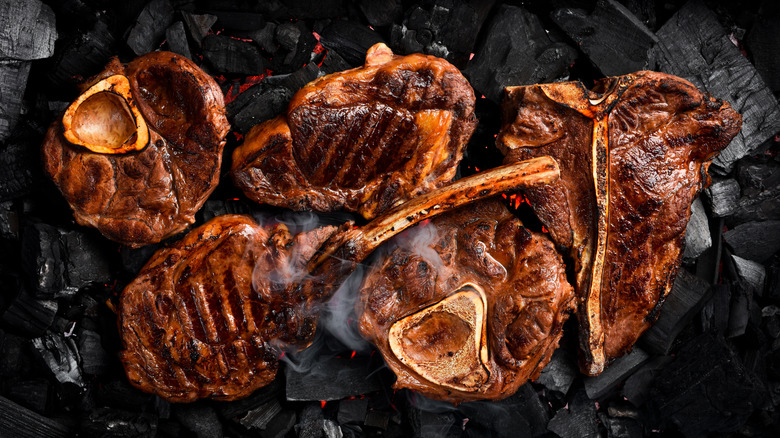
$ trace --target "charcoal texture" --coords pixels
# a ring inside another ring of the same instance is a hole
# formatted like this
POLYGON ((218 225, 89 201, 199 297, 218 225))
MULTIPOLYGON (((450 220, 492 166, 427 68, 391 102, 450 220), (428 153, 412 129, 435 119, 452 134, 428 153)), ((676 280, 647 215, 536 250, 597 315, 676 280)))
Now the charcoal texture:
POLYGON ((737 205, 740 195, 740 185, 735 179, 728 179, 715 182, 705 190, 714 217, 723 217, 731 215, 737 207, 737 205))
POLYGON ((339 20, 335 20, 326 27, 321 33, 320 42, 326 49, 336 51, 351 67, 355 67, 363 65, 367 50, 376 43, 384 42, 384 40, 378 33, 363 25, 352 21, 339 20))
POLYGON ((649 50, 657 43, 657 37, 623 5, 615 0, 600 0, 592 14, 582 9, 565 8, 554 11, 551 18, 577 43, 580 48, 605 76, 617 76, 632 73, 639 70, 652 69, 653 63, 649 50))
POLYGON ((484 39, 475 51, 475 56, 469 63, 464 72, 476 90, 495 103, 500 103, 504 87, 549 82, 564 75, 568 67, 575 59, 576 51, 565 43, 551 41, 537 16, 519 7, 501 5, 487 26, 484 39))
POLYGON ((140 413, 107 408, 97 408, 82 419, 81 426, 81 431, 87 436, 109 436, 122 438, 141 437, 152 437, 156 436, 158 418, 152 414, 148 413, 140 413))
POLYGON ((4 60, 0 59, 0 142, 5 141, 16 126, 21 110, 24 91, 30 70, 30 62, 26 61, 8 60, 4 60))
MULTIPOLYGON (((29 193, 33 188, 35 181, 38 159, 35 149, 28 142, 23 140, 17 141, 11 140, 4 147, 0 147, 0 200, 6 200, 18 198, 29 193)), ((0 88, 9 85, 13 86, 13 84, 5 83, 0 83, 0 88)), ((0 114, 0 124, 2 124, 3 117, 0 114)), ((2 69, 1 63, 0 61, 0 69, 2 69)))
POLYGON ((0 436, 16 437, 21 438, 64 438, 73 436, 74 430, 62 423, 36 413, 4 397, 0 396, 0 436))
POLYGON ((192 56, 187 39, 187 35, 182 21, 177 21, 166 29, 165 35, 167 44, 170 51, 174 52, 187 58, 192 60, 192 56))
POLYGON ((597 417, 596 408, 594 402, 589 399, 584 389, 578 389, 568 400, 568 409, 560 409, 550 421, 548 425, 548 429, 560 437, 565 438, 594 438, 598 436, 597 417))
POLYGON ((741 257, 759 262, 763 262, 768 259, 780 249, 780 220, 771 220, 769 221, 760 221, 748 222, 737 226, 725 232, 724 237, 726 244, 733 250, 734 254, 741 257))
POLYGON ((713 162, 713 166, 723 172, 729 172, 736 161, 755 150, 764 142, 780 130, 780 105, 756 70, 733 43, 713 12, 706 7, 701 0, 688 1, 657 33, 659 40, 655 53, 660 71, 683 77, 701 89, 718 98, 729 101, 743 117, 742 130, 713 162))
POLYGON ((38 0, 28 0, 21 2, 9 0, 3 0, 0 4, 0 27, 3 31, 4 36, 0 40, 0 59, 31 60, 48 58, 53 54, 55 41, 58 35, 55 26, 55 15, 50 7, 38 0))
POLYGON ((317 361, 309 371, 298 371, 288 368, 286 374, 286 389, 287 399, 293 401, 309 401, 336 400, 368 393, 380 390, 382 386, 375 369, 366 358, 357 357, 352 359, 346 358, 334 357, 317 361))
POLYGON ((702 203, 701 198, 697 198, 691 205, 691 217, 686 228, 685 235, 685 249, 683 255, 683 259, 696 259, 705 251, 712 246, 712 241, 707 214, 702 203))
POLYGON ((32 339, 31 343, 35 353, 41 362, 53 375, 56 380, 62 384, 71 384, 83 389, 85 384, 79 364, 80 359, 78 353, 77 348, 73 339, 67 339, 63 336, 57 333, 48 332, 41 337, 32 339))
POLYGON ((161 44, 166 33, 166 29, 173 23, 174 17, 174 10, 170 0, 151 0, 142 11, 137 18, 135 24, 129 34, 127 40, 127 44, 133 51, 137 55, 142 55, 150 52, 154 50, 161 44))
POLYGON ((225 35, 209 35, 204 38, 202 51, 205 59, 217 72, 230 74, 257 75, 264 73, 265 69, 265 62, 256 46, 249 42, 238 40, 225 35))

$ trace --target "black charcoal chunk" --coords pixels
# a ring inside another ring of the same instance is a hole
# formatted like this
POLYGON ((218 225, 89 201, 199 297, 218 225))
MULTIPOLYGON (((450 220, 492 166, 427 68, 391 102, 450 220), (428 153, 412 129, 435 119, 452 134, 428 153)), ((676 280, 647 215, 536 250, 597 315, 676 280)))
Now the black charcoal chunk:
POLYGON ((442 402, 436 403, 433 408, 428 405, 429 400, 417 394, 409 394, 410 398, 404 411, 406 421, 412 431, 412 436, 416 438, 430 437, 445 438, 451 438, 463 436, 462 418, 452 405, 442 402), (415 400, 422 400, 420 403, 415 400))
POLYGON ((166 38, 166 42, 170 51, 178 54, 192 60, 192 55, 189 46, 186 33, 183 22, 177 20, 174 24, 167 28, 165 34, 166 38))
POLYGON ((53 54, 57 33, 55 25, 55 14, 49 6, 38 0, 27 0, 23 1, 6 1, 0 2, 0 29, 3 29, 3 36, 0 40, 0 59, 31 60, 48 58, 53 54))
POLYGON ((21 334, 31 337, 37 337, 43 335, 52 324, 55 318, 58 308, 58 302, 55 300, 37 299, 23 287, 20 287, 16 296, 2 313, 0 320, 8 327, 21 334))
POLYGON ((259 87, 255 86, 240 95, 243 96, 249 92, 253 99, 247 99, 248 103, 231 114, 230 110, 236 108, 236 105, 228 105, 228 114, 232 129, 241 134, 246 134, 253 127, 263 122, 271 119, 283 113, 287 107, 292 97, 290 90, 282 86, 271 86, 261 83, 259 87))
POLYGON ((729 216, 737 207, 737 203, 740 197, 740 185, 735 179, 727 179, 725 180, 717 181, 705 190, 711 209, 713 216, 718 217, 722 217, 729 216))
POLYGON ((82 369, 85 374, 98 375, 103 374, 109 370, 110 363, 108 354, 103 347, 101 343, 101 338, 99 333, 95 331, 87 329, 79 329, 77 339, 78 350, 82 360, 82 369))
POLYGON ((127 379, 123 377, 102 382, 95 393, 94 397, 97 404, 108 406, 124 410, 134 410, 141 406, 149 406, 154 402, 155 396, 141 391, 131 385, 127 379))
POLYGON ((475 56, 469 63, 464 72, 477 92, 482 94, 495 103, 500 103, 505 87, 550 82, 564 75, 576 57, 576 51, 568 45, 550 40, 538 17, 522 8, 513 6, 501 5, 486 28, 484 38, 475 51, 475 56))
POLYGON ((376 366, 368 358, 358 357, 352 358, 331 357, 318 360, 310 370, 300 372, 288 367, 285 373, 286 381, 287 399, 291 401, 324 401, 337 400, 347 397, 360 395, 380 390, 382 386, 379 376, 376 372, 376 366))
POLYGON ((644 436, 642 424, 637 420, 630 418, 615 418, 608 415, 599 414, 599 418, 602 423, 607 428, 608 438, 625 438, 640 437, 644 436))
POLYGON ((66 438, 74 436, 74 431, 64 423, 48 418, 11 401, 4 397, 0 396, 0 436, 6 437, 25 438, 66 438))
POLYGON ((343 438, 343 433, 339 425, 334 421, 329 419, 325 419, 323 425, 323 430, 325 438, 343 438))
POLYGON ((141 248, 133 248, 123 245, 120 249, 120 257, 123 269, 126 273, 135 276, 152 256, 161 246, 161 244, 153 244, 140 247, 141 248))
MULTIPOLYGON (((30 70, 30 61, 4 60, 0 59, 0 143, 5 141, 9 137, 16 125, 21 111, 24 92, 30 70)), ((2 157, 4 161, 9 158, 2 157)))
POLYGON ((536 382, 544 386, 551 391, 555 391, 563 395, 567 394, 575 378, 579 374, 576 361, 566 349, 562 348, 558 348, 553 354, 549 363, 545 366, 536 382))
POLYGON ((323 410, 319 403, 308 403, 300 412, 298 419, 298 423, 295 427, 298 438, 320 438, 323 436, 324 418, 323 410))
POLYGON ((737 280, 750 286, 754 291, 760 295, 764 288, 766 277, 766 270, 763 265, 754 261, 742 258, 735 255, 731 255, 731 260, 737 280))
POLYGON ((763 158, 757 159, 747 158, 740 161, 737 168, 737 177, 742 188, 742 195, 730 219, 731 222, 740 223, 750 221, 756 221, 780 219, 780 163, 763 158))
POLYGON ((105 19, 100 19, 95 22, 94 27, 84 34, 79 33, 62 41, 62 49, 58 48, 54 58, 54 64, 48 77, 52 86, 57 87, 65 85, 71 85, 81 79, 97 74, 116 52, 116 41, 105 19))
POLYGON ((761 309, 762 322, 761 325, 765 333, 773 339, 777 339, 780 338, 780 306, 774 305, 770 305, 761 309))
POLYGON ((60 334, 49 332, 43 336, 31 340, 31 342, 34 352, 45 367, 51 371, 57 381, 62 384, 71 384, 82 389, 85 385, 79 364, 79 358, 75 342, 70 338, 66 338, 60 334))
POLYGON ((19 212, 12 201, 0 202, 0 239, 18 240, 20 236, 19 231, 19 212))
POLYGON ((494 1, 486 1, 464 0, 458 1, 438 0, 426 4, 413 6, 407 9, 403 22, 392 26, 391 37, 391 44, 394 50, 404 54, 417 53, 423 53, 443 58, 460 68, 465 67, 473 50, 477 36, 489 12, 493 6, 494 1))
POLYGON ((467 421, 465 425, 465 430, 469 436, 479 436, 483 435, 497 437, 536 436, 545 434, 550 417, 546 405, 542 402, 537 393, 530 384, 526 384, 510 397, 497 401, 485 401, 469 402, 459 405, 459 409, 467 421))
POLYGON ((259 45, 262 50, 269 54, 274 55, 279 48, 279 46, 274 37, 276 32, 277 24, 272 22, 268 22, 262 28, 242 33, 241 35, 251 39, 259 45))
POLYGON ((383 410, 378 410, 370 409, 366 414, 364 424, 366 427, 370 427, 383 430, 387 429, 389 423, 392 416, 391 412, 383 410))
POLYGON ((729 311, 731 303, 731 291, 730 284, 717 284, 712 286, 713 290, 711 299, 707 303, 702 309, 701 314, 701 325, 703 331, 719 335, 725 337, 728 329, 729 321, 729 311))
POLYGON ((712 293, 712 289, 709 283, 690 273, 685 268, 680 268, 671 290, 660 310, 660 315, 654 325, 640 338, 644 347, 648 350, 657 354, 667 354, 670 350, 673 342, 677 336, 707 302, 712 293))
POLYGON ((138 438, 147 437, 152 438, 157 436, 157 428, 158 418, 152 414, 133 412, 102 407, 100 407, 90 412, 82 419, 81 426, 81 432, 86 436, 107 436, 121 438, 138 438))
POLYGON ((17 378, 31 369, 32 365, 32 361, 28 354, 29 350, 27 347, 28 339, 24 337, 19 336, 0 330, 0 376, 5 379, 12 378, 17 378))
POLYGON ((739 225, 725 232, 723 236, 726 243, 732 250, 734 254, 740 257, 762 263, 767 260, 780 249, 780 220, 768 220, 770 221, 750 222, 739 225))
POLYGON ((273 418, 281 412, 282 408, 278 400, 274 399, 253 409, 248 410, 245 415, 239 419, 239 423, 248 429, 265 429, 273 418))
POLYGON ((223 435, 223 429, 216 412, 212 407, 201 402, 187 404, 175 404, 173 411, 174 418, 181 422, 184 427, 195 434, 199 438, 221 438, 223 435))
POLYGON ((266 21, 262 14, 243 11, 235 11, 221 10, 219 11, 211 11, 212 14, 217 17, 217 23, 216 28, 222 28, 237 31, 249 31, 259 29, 266 25, 266 21))
POLYGON ((590 437, 595 438, 599 436, 595 403, 589 399, 584 389, 578 389, 568 401, 568 406, 561 409, 553 416, 548 425, 549 430, 553 432, 562 438, 581 438, 590 437))
POLYGON ((712 246, 712 240, 707 215, 702 202, 699 197, 691 204, 691 216, 685 231, 685 248, 683 258, 688 260, 697 258, 708 249, 712 246))
POLYGON ((366 0, 360 0, 357 4, 371 26, 377 27, 386 26, 391 24, 400 20, 403 14, 403 6, 401 0, 388 0, 384 1, 366 0))
POLYGON ((753 25, 748 32, 744 41, 756 68, 768 86, 775 94, 780 93, 780 59, 777 55, 780 51, 780 35, 777 31, 778 22, 780 22, 780 4, 770 0, 766 0, 762 2, 753 25))
POLYGON ((7 383, 7 388, 6 395, 11 399, 19 403, 25 407, 33 410, 39 413, 44 414, 46 410, 49 398, 50 383, 45 379, 41 378, 36 378, 31 380, 13 381, 7 383))
POLYGON ((638 347, 634 347, 631 352, 613 361, 600 375, 593 377, 587 377, 585 380, 585 389, 588 396, 592 399, 599 399, 608 394, 649 359, 649 355, 638 347))
POLYGON ((722 434, 738 431, 753 412, 764 401, 765 393, 752 374, 744 366, 737 355, 723 339, 709 334, 702 334, 688 342, 680 349, 674 360, 657 375, 652 387, 650 401, 656 408, 662 421, 675 426, 684 436, 704 436, 711 433, 722 434))
POLYGON ((217 406, 218 411, 221 416, 225 418, 230 418, 238 421, 242 417, 246 416, 251 411, 263 407, 268 408, 272 405, 267 405, 268 403, 278 399, 283 389, 282 377, 278 377, 270 383, 254 392, 249 396, 243 399, 225 402, 220 402, 217 406))
POLYGON ((321 65, 321 69, 323 74, 328 74, 343 71, 353 67, 345 60, 334 50, 328 50, 325 58, 321 65))
MULTIPOLYGON (((27 194, 31 191, 34 183, 34 171, 39 165, 39 153, 36 147, 25 141, 15 141, 11 139, 0 151, 0 201, 14 199, 27 194)), ((13 86, 13 82, 7 83, 0 82, 0 89, 8 85, 13 86)), ((4 117, 0 115, 0 125, 4 124, 4 117)), ((6 97, 4 92, 0 96, 0 101, 6 97)), ((2 70, 2 61, 0 61, 0 70, 2 70)), ((21 93, 25 89, 23 84, 21 89, 21 93)))
POLYGON ((595 9, 590 15, 586 10, 571 8, 559 9, 553 12, 552 19, 576 42, 580 48, 605 76, 619 76, 654 67, 650 57, 650 50, 658 40, 652 32, 624 6, 614 0, 599 0, 595 9))
POLYGON ((777 101, 756 70, 733 43, 713 12, 700 0, 688 2, 656 32, 660 42, 656 45, 655 54, 660 71, 680 76, 690 81, 699 88, 718 98, 726 100, 743 116, 741 131, 732 141, 713 161, 713 168, 724 173, 729 172, 737 160, 749 154, 780 130, 780 106, 777 101))
POLYGON ((218 18, 216 16, 208 14, 195 14, 184 11, 182 11, 182 15, 185 23, 186 23, 189 34, 196 43, 201 44, 203 40, 211 28, 216 22, 218 18))
POLYGON ((65 250, 66 274, 66 287, 77 289, 93 283, 106 283, 112 279, 109 264, 110 257, 107 249, 104 245, 105 241, 102 237, 94 233, 89 233, 72 230, 61 232, 61 239, 65 250))
POLYGON ((368 398, 356 398, 354 399, 350 399, 342 400, 339 404, 337 419, 340 424, 363 424, 368 408, 368 398))
POLYGON ((153 0, 147 4, 138 16, 127 38, 127 43, 136 55, 142 55, 153 51, 159 47, 163 40, 166 30, 174 22, 174 10, 170 0, 153 0))
POLYGON ((252 43, 236 39, 223 35, 209 35, 204 38, 202 51, 205 59, 217 72, 229 74, 252 75, 258 75, 265 72, 265 62, 260 53, 259 49, 252 43))
POLYGON ((275 52, 271 64, 271 68, 275 74, 284 74, 293 72, 303 67, 310 61, 312 52, 317 42, 311 30, 304 21, 297 21, 295 22, 285 22, 278 25, 275 29, 275 40, 279 43, 279 47, 275 52))
POLYGON ((626 380, 621 390, 622 396, 634 406, 639 407, 643 406, 648 399, 651 389, 651 385, 658 373, 669 363, 674 359, 669 356, 656 356, 648 361, 631 375, 626 380))
POLYGON ((335 20, 324 28, 320 36, 320 43, 328 50, 333 50, 339 53, 342 58, 349 63, 351 67, 363 66, 367 50, 376 43, 384 42, 383 38, 378 33, 366 26, 356 22, 344 20, 335 20))
POLYGON ((293 429, 296 422, 296 413, 292 410, 284 409, 277 414, 269 423, 267 427, 258 431, 259 438, 280 438, 284 437, 293 429))

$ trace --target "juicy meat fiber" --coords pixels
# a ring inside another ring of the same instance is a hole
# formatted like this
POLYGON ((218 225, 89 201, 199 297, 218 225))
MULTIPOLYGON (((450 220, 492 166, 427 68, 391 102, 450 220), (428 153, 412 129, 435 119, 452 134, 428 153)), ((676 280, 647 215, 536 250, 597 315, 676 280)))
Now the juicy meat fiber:
POLYGON ((549 230, 556 244, 567 249, 575 263, 576 287, 580 302, 578 313, 584 372, 593 375, 600 373, 609 361, 628 352, 638 338, 657 319, 659 307, 670 290, 679 267, 691 203, 708 181, 707 170, 711 161, 739 131, 742 120, 729 104, 706 95, 685 80, 666 74, 645 71, 603 80, 589 92, 580 82, 570 82, 508 88, 503 107, 503 127, 496 142, 509 162, 545 155, 553 156, 561 167, 561 180, 547 186, 529 189, 526 193, 536 213, 549 230))
POLYGON ((468 82, 454 66, 441 59, 424 55, 394 56, 387 46, 378 43, 369 50, 363 67, 329 75, 309 83, 293 97, 286 114, 254 127, 233 154, 232 175, 235 184, 250 198, 258 202, 300 210, 334 211, 341 208, 358 212, 368 220, 407 200, 445 184, 453 178, 464 149, 476 125, 473 91, 468 82))
POLYGON ((124 349, 120 355, 130 382, 139 388, 174 402, 187 402, 206 397, 223 400, 231 400, 244 397, 273 380, 278 369, 278 358, 281 351, 277 339, 296 339, 296 312, 288 304, 282 291, 305 272, 306 264, 323 242, 335 231, 335 227, 323 227, 294 235, 283 225, 263 227, 247 216, 228 215, 217 217, 189 233, 172 247, 158 251, 121 294, 119 327, 124 349))
MULTIPOLYGON (((178 232, 195 221, 194 216, 218 183, 222 152, 229 127, 226 119, 222 93, 215 81, 189 60, 169 52, 152 52, 124 65, 114 58, 102 73, 93 79, 87 86, 114 75, 124 75, 129 81, 131 97, 123 105, 135 105, 146 121, 149 131, 149 142, 141 151, 119 154, 94 153, 86 148, 69 143, 64 137, 62 124, 59 120, 51 125, 42 146, 42 158, 45 171, 53 180, 71 207, 78 223, 95 227, 109 239, 135 247, 157 242, 178 232)), ((109 126, 86 126, 87 131, 109 130, 109 126)), ((100 115, 93 115, 91 120, 100 121, 100 115)))
POLYGON ((395 246, 373 262, 364 280, 356 307, 361 334, 376 345, 397 377, 396 386, 414 389, 430 397, 454 402, 508 397, 530 379, 535 379, 550 359, 562 334, 562 327, 574 305, 574 290, 567 282, 562 259, 546 236, 528 231, 497 199, 479 203, 444 214, 389 242, 395 246))

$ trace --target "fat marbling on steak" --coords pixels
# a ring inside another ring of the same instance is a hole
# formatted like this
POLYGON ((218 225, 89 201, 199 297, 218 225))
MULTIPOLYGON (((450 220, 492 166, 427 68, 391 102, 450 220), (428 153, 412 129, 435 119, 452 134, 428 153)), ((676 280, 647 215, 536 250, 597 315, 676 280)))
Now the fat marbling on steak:
POLYGON ((573 289, 567 281, 563 261, 546 235, 529 231, 496 199, 478 203, 444 214, 389 242, 395 248, 384 253, 372 263, 362 285, 356 309, 360 333, 375 344, 398 378, 395 386, 415 389, 430 397, 455 402, 483 399, 501 399, 513 394, 530 379, 535 379, 550 359, 560 340, 564 323, 575 306, 573 289))
POLYGON ((656 320, 662 302, 670 290, 681 261, 684 236, 692 201, 709 181, 707 171, 711 161, 739 131, 742 117, 726 102, 712 98, 681 78, 662 73, 643 71, 625 76, 603 79, 591 91, 578 81, 507 88, 503 106, 503 126, 496 143, 506 156, 505 163, 546 155, 554 157, 561 167, 561 179, 550 185, 527 190, 526 194, 535 212, 548 229, 557 245, 567 249, 575 264, 583 371, 592 375, 599 374, 609 361, 628 352, 639 337, 656 320))
POLYGON ((466 145, 476 125, 473 90, 459 70, 443 59, 419 54, 396 56, 382 43, 369 48, 364 66, 320 78, 308 84, 293 97, 286 114, 254 127, 233 154, 232 175, 235 184, 250 198, 258 202, 300 210, 332 211, 342 208, 359 213, 369 219, 407 200, 452 181, 466 145))

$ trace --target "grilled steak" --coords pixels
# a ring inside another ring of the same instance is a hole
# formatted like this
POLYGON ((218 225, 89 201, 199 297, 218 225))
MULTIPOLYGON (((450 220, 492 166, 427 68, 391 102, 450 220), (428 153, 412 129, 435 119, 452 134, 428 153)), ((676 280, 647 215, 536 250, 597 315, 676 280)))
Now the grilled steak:
POLYGON ((293 97, 286 114, 254 127, 233 154, 232 175, 235 184, 250 198, 258 202, 300 210, 332 211, 342 208, 357 212, 370 219, 407 200, 445 184, 453 178, 466 144, 476 125, 473 91, 468 82, 455 67, 442 59, 424 55, 395 56, 383 43, 370 48, 363 67, 329 75, 311 82, 293 97))
POLYGON ((306 347, 315 335, 319 306, 332 295, 360 262, 384 241, 416 223, 469 202, 507 190, 548 183, 559 176, 554 160, 545 157, 524 163, 516 163, 463 179, 410 201, 361 228, 349 222, 339 227, 323 227, 293 235, 284 225, 262 227, 246 216, 221 216, 192 231, 174 246, 159 250, 124 291, 121 297, 119 326, 125 349, 121 354, 129 380, 140 388, 172 401, 189 401, 206 397, 227 400, 243 397, 274 379, 278 366, 277 359, 283 346, 306 347))
POLYGON ((686 225, 690 217, 690 205, 704 185, 709 183, 707 172, 710 162, 740 130, 741 118, 728 103, 711 98, 683 79, 656 72, 640 72, 603 80, 590 92, 579 81, 508 88, 503 106, 503 126, 496 143, 506 155, 505 163, 548 154, 556 158, 561 167, 562 179, 550 185, 528 190, 526 194, 539 218, 548 228, 555 243, 567 249, 575 264, 576 286, 580 301, 578 313, 584 372, 593 375, 600 373, 608 361, 629 351, 637 339, 657 318, 660 305, 670 290, 680 263, 686 225))
POLYGON ((548 362, 562 335, 562 327, 574 305, 574 290, 567 282, 562 259, 546 236, 528 231, 498 200, 477 203, 440 216, 391 241, 395 248, 376 258, 364 279, 356 309, 361 334, 375 344, 397 377, 396 387, 412 388, 430 397, 456 402, 479 399, 500 399, 511 395, 529 379, 535 379, 548 362))
POLYGON ((73 210, 76 220, 81 224, 95 227, 109 239, 135 247, 157 242, 182 230, 194 221, 194 215, 218 183, 222 152, 229 127, 226 119, 222 93, 215 81, 187 59, 169 52, 152 52, 124 65, 113 59, 105 70, 87 84, 88 89, 48 131, 42 147, 44 169, 54 181, 73 210))

